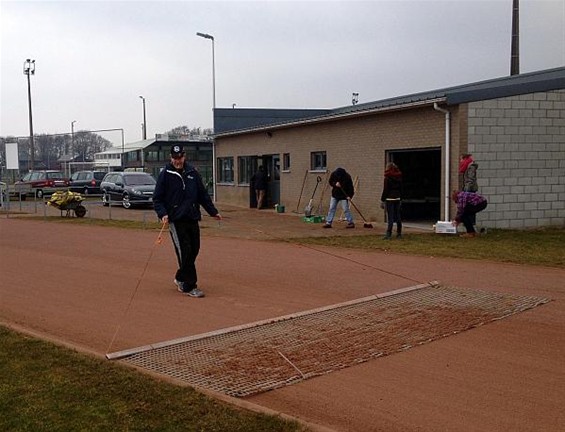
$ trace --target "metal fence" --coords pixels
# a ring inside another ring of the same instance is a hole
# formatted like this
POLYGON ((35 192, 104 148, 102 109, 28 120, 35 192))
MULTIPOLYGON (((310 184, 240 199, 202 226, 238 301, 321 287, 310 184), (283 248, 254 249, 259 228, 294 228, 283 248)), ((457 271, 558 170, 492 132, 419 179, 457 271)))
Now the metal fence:
MULTIPOLYGON (((15 192, 12 185, 7 185, 0 198, 0 215, 7 218, 14 217, 20 217, 24 215, 50 217, 58 216, 63 217, 76 217, 73 211, 60 210, 48 204, 51 196, 45 196, 41 198, 31 195, 21 195, 15 192)), ((121 201, 114 201, 108 206, 103 206, 102 195, 83 195, 84 200, 81 204, 85 207, 87 211, 84 219, 119 220, 137 221, 142 222, 143 226, 159 221, 152 207, 133 207, 129 209, 123 208, 121 201)))

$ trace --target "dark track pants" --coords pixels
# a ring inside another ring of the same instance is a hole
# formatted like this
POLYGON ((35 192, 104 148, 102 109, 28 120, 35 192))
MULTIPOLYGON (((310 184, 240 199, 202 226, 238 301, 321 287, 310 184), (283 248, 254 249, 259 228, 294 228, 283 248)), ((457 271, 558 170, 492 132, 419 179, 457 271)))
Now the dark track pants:
POLYGON ((186 283, 186 288, 190 290, 197 287, 197 275, 195 263, 200 247, 200 238, 199 225, 197 221, 177 221, 169 224, 169 228, 179 266, 175 276, 176 280, 186 283))
POLYGON ((476 218, 476 213, 477 213, 483 210, 487 207, 487 201, 484 201, 476 206, 472 205, 467 205, 465 208, 463 213, 461 217, 461 221, 464 225, 466 229, 467 233, 475 233, 474 225, 476 218))

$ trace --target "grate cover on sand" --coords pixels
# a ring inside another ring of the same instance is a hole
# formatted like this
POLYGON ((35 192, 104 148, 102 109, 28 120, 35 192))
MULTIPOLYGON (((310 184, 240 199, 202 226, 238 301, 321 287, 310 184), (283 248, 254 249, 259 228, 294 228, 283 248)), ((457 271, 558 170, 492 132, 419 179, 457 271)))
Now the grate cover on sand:
POLYGON ((181 380, 196 387, 201 387, 234 396, 242 397, 292 384, 307 379, 400 351, 463 331, 547 303, 548 299, 487 292, 437 285, 424 285, 394 292, 387 295, 373 296, 333 307, 323 308, 288 317, 284 317, 240 327, 141 348, 134 352, 109 354, 108 359, 121 357, 124 362, 181 380))

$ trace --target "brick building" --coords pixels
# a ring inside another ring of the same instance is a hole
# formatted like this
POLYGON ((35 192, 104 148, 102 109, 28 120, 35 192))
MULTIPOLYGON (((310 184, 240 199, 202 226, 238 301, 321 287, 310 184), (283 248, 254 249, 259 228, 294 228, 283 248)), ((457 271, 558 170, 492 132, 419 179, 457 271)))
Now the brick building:
POLYGON ((565 224, 565 68, 556 68, 368 103, 327 110, 215 109, 217 201, 243 206, 254 206, 248 182, 259 164, 266 167, 271 179, 268 194, 268 205, 283 204, 288 211, 302 212, 314 190, 318 176, 323 180, 314 198, 314 209, 325 215, 329 200, 329 191, 323 188, 331 171, 342 166, 357 180, 357 191, 354 201, 368 219, 382 222, 385 216, 379 206, 384 167, 388 161, 394 161, 404 173, 403 217, 408 221, 425 221, 450 220, 454 214, 454 206, 449 200, 449 191, 459 188, 458 165, 460 153, 472 153, 479 166, 478 174, 479 192, 488 198, 490 206, 478 216, 480 224, 488 227, 517 228, 565 224))

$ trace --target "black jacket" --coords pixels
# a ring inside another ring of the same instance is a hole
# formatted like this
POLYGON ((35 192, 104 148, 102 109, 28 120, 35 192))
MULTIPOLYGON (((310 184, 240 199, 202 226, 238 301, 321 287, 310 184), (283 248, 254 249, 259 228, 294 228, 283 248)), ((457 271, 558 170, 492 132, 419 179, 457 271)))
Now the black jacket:
POLYGON ((185 162, 182 173, 178 172, 171 163, 167 164, 158 177, 153 197, 155 211, 160 219, 167 214, 170 222, 192 220, 197 221, 201 220, 200 204, 201 204, 210 216, 216 216, 218 212, 211 199, 204 185, 200 175, 193 166, 185 162))
POLYGON ((332 172, 329 179, 329 183, 332 188, 332 196, 337 200, 344 200, 348 198, 346 197, 352 198, 354 195, 354 187, 353 182, 351 177, 344 168, 338 168, 332 172), (336 187, 336 182, 340 183, 341 187, 336 187))
POLYGON ((252 176, 251 181, 254 189, 259 190, 266 190, 267 188, 267 184, 268 180, 266 172, 264 170, 260 169, 252 176))
POLYGON ((385 174, 384 183, 381 199, 382 203, 388 199, 402 199, 402 191, 403 187, 402 182, 402 175, 400 171, 388 173, 385 174))

